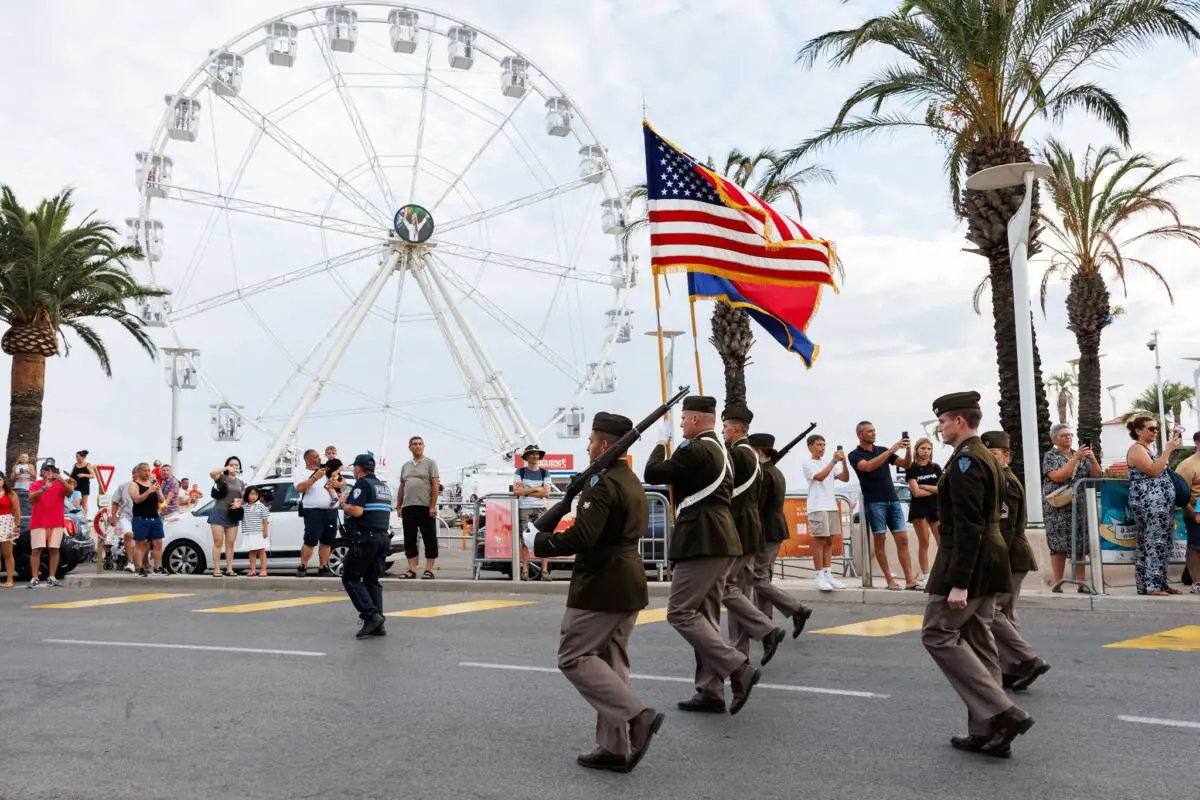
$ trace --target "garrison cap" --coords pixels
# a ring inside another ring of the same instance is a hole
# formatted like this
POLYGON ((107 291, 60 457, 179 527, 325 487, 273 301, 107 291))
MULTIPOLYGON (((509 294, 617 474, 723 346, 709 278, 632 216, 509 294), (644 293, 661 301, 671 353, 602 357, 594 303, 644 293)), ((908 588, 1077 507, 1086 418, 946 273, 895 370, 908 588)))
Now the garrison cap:
POLYGON ((620 437, 633 430, 633 422, 625 416, 604 412, 597 412, 594 416, 592 424, 592 430, 597 432, 620 437))
POLYGON ((937 398, 932 405, 932 410, 936 416, 940 416, 944 413, 951 411, 969 410, 980 410, 979 402, 981 398, 980 394, 975 391, 949 393, 937 398))
POLYGON ((376 465, 375 456, 370 450, 365 453, 357 455, 352 463, 352 466, 367 469, 375 469, 376 465))
POLYGON ((1006 432, 1002 431, 989 431, 981 434, 981 438, 985 446, 991 449, 998 449, 1007 450, 1011 449, 1011 441, 1009 436, 1006 432))
POLYGON ((775 442, 775 437, 767 433, 753 433, 748 436, 748 442, 753 448, 757 448, 767 450, 774 448, 775 442))
POLYGON ((717 403, 715 397, 700 395, 693 395, 685 398, 682 403, 683 411, 688 412, 688 411, 715 415, 717 403))
POLYGON ((732 403, 734 404, 727 404, 722 413, 722 420, 731 420, 743 422, 748 425, 753 421, 753 414, 747 406, 743 404, 732 403))

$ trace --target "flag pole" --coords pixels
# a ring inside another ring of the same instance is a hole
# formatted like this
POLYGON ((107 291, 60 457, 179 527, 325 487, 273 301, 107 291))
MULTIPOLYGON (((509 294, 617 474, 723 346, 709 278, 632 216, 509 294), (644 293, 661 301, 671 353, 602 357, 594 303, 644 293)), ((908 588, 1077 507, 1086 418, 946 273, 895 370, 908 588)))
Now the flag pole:
POLYGON ((661 306, 659 280, 659 274, 654 270, 653 276, 656 323, 656 334, 662 403, 666 403, 668 396, 664 342, 664 334, 661 317, 661 306))
POLYGON ((689 297, 689 306, 693 339, 694 347, 694 355, 697 381, 698 393, 703 394, 703 385, 700 356, 698 344, 698 331, 695 310, 695 297, 689 297))

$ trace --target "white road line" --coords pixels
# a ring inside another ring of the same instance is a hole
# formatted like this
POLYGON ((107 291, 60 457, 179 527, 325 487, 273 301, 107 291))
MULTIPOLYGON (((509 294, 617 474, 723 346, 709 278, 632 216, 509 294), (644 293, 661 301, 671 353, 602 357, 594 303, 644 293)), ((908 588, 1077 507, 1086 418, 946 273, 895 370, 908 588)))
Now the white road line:
POLYGON ((1131 723, 1193 729, 1200 729, 1200 722, 1196 722, 1149 717, 1118 715, 1118 719, 1131 723))
MULTIPOLYGON (((890 695, 863 691, 794 685, 759 683, 756 688, 785 691, 873 699, 888 699, 890 695)), ((559 673, 558 669, 554 668, 477 662, 459 662, 459 667, 542 673, 559 673)), ((630 679, 690 684, 694 682, 691 678, 638 674, 631 674, 630 679)))
POLYGON ((42 643, 73 645, 165 649, 242 653, 276 655, 285 655, 307 657, 322 657, 326 655, 322 652, 214 646, 153 643, 58 639, 45 639, 42 643))

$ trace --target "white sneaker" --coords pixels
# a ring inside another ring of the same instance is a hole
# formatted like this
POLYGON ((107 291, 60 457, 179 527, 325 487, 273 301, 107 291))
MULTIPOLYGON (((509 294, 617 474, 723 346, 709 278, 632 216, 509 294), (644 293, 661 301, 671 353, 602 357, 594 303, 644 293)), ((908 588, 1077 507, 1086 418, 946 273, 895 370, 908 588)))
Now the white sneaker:
POLYGON ((922 574, 917 577, 916 581, 921 584, 926 584, 929 579, 929 574, 922 574))
POLYGON ((829 583, 833 589, 840 590, 847 588, 847 584, 841 581, 829 577, 829 583))
POLYGON ((60 587, 62 584, 57 578, 53 576, 49 576, 46 582, 50 587, 60 587))
POLYGON ((41 585, 41 581, 36 576, 29 581, 27 588, 30 589, 36 589, 41 585))
POLYGON ((136 573, 136 569, 132 562, 127 562, 125 569, 126 572, 132 573, 136 573))
POLYGON ((818 590, 823 591, 832 591, 834 587, 830 580, 822 574, 817 576, 815 580, 815 585, 818 590))

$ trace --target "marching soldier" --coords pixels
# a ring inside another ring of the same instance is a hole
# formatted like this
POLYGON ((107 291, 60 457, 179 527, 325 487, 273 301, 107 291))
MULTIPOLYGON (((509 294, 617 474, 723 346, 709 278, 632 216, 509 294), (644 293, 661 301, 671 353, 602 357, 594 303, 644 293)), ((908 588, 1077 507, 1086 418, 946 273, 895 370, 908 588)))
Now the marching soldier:
POLYGON ((754 565, 758 557, 765 549, 763 525, 759 509, 761 485, 761 471, 758 456, 747 440, 747 429, 754 415, 746 406, 731 403, 724 409, 722 432, 728 451, 733 473, 733 486, 731 498, 731 512, 742 547, 742 553, 727 576, 722 601, 729 613, 729 635, 732 645, 749 657, 749 641, 752 637, 763 644, 762 666, 766 666, 773 658, 780 644, 786 637, 785 631, 774 626, 770 618, 756 607, 752 599, 754 588, 754 565))
POLYGON ((690 396, 684 399, 680 426, 685 439, 668 460, 664 453, 672 435, 668 422, 648 460, 644 473, 646 483, 670 485, 673 489, 677 515, 667 554, 674 567, 666 619, 695 650, 697 665, 695 680, 696 695, 677 704, 681 710, 710 713, 726 713, 723 679, 731 678, 732 698, 728 713, 739 713, 762 674, 751 666, 747 657, 722 639, 719 629, 719 610, 727 573, 742 550, 729 507, 733 485, 728 453, 716 436, 716 399, 706 396, 690 396), (718 695, 711 687, 722 686, 718 695))
POLYGON ((922 628, 922 643, 968 708, 968 735, 952 737, 951 743, 954 748, 1004 758, 1011 756, 1011 741, 1029 730, 1035 720, 1009 700, 1002 687, 998 655, 991 629, 998 597, 1012 592, 1008 552, 1000 528, 1000 511, 1004 495, 1004 480, 999 466, 976 433, 981 419, 978 392, 959 392, 940 397, 932 403, 943 441, 955 448, 938 485, 939 515, 942 525, 940 546, 926 589, 929 595, 922 628))
POLYGON ((1019 691, 1027 689, 1035 680, 1050 669, 1050 665, 1038 656, 1021 634, 1015 607, 1025 575, 1037 569, 1034 553, 1025 536, 1027 516, 1026 496, 1023 486, 1011 468, 1010 436, 1002 430, 983 433, 981 439, 1002 467, 1005 484, 1005 493, 1001 516, 1001 531, 1008 547, 1012 577, 1012 592, 997 597, 998 609, 992 628, 1003 672, 1003 685, 1019 691))
POLYGON ((789 528, 785 514, 786 479, 781 470, 770 461, 774 454, 775 436, 764 433, 749 434, 748 442, 759 456, 762 485, 759 494, 759 508, 763 526, 764 547, 754 558, 754 592, 756 605, 769 619, 776 608, 793 621, 792 638, 799 636, 812 613, 811 609, 772 582, 773 567, 781 543, 789 538, 789 528))
POLYGON ((375 477, 376 462, 372 452, 357 455, 353 462, 355 485, 348 495, 340 500, 340 506, 345 512, 348 531, 349 550, 344 560, 342 581, 345 589, 362 620, 362 625, 355 637, 360 639, 386 635, 380 579, 389 541, 389 525, 393 501, 392 489, 375 477))
MULTIPOLYGON (((648 605, 648 592, 640 545, 650 517, 642 485, 623 459, 591 477, 581 491, 574 524, 564 532, 553 532, 561 517, 551 512, 539 519, 541 530, 524 532, 525 544, 540 558, 574 555, 575 559, 558 650, 558 668, 597 712, 596 750, 576 757, 583 767, 628 773, 641 761, 665 717, 641 701, 629 687, 628 641, 639 611, 648 605)), ((598 411, 594 418, 587 448, 590 461, 595 461, 634 426, 627 417, 598 411)))

